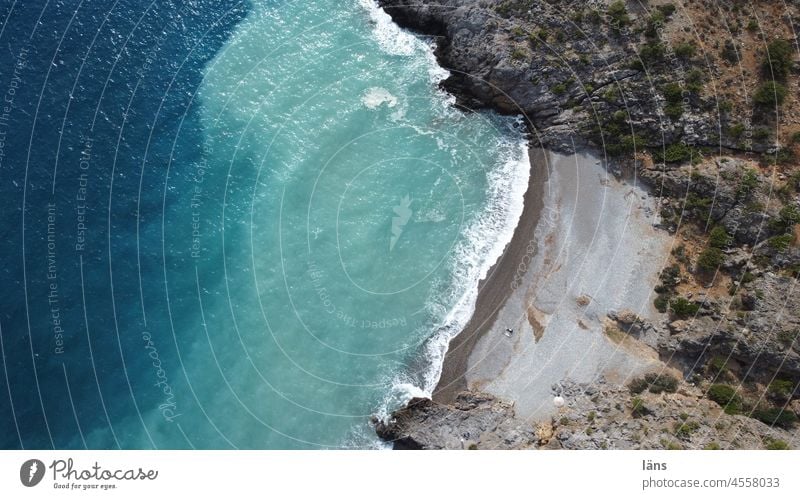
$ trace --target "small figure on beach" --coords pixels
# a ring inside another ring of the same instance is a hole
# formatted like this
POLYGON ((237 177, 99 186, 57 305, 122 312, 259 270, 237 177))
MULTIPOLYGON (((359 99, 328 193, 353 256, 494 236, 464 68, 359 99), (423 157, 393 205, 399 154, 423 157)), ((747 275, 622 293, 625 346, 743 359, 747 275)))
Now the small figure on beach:
POLYGON ((506 328, 504 333, 506 337, 510 337, 513 335, 514 331, 514 330, 510 328, 506 328))

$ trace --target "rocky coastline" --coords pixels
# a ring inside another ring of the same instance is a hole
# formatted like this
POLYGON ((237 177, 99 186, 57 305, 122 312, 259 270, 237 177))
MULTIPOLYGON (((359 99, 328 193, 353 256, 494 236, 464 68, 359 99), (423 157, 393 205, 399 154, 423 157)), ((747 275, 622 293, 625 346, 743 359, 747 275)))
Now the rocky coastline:
POLYGON ((444 400, 415 399, 387 420, 374 422, 379 436, 403 449, 618 448, 678 449, 797 448, 800 384, 800 173, 797 157, 800 129, 795 117, 798 65, 795 54, 778 59, 779 42, 794 40, 796 7, 757 2, 760 40, 735 2, 718 2, 727 18, 705 5, 685 6, 665 2, 486 0, 377 0, 399 25, 436 38, 438 61, 452 73, 442 85, 465 111, 488 109, 526 117, 532 146, 569 154, 589 147, 605 158, 609 172, 648 186, 659 207, 659 228, 674 239, 652 295, 660 315, 647 318, 632 310, 608 310, 606 334, 616 342, 633 342, 655 352, 662 366, 648 375, 615 383, 601 377, 589 384, 565 379, 550 391, 565 402, 552 417, 536 420, 516 415, 514 403, 471 387, 444 400), (766 84, 774 92, 772 107, 762 91, 766 84), (768 74, 760 60, 769 59, 768 74))

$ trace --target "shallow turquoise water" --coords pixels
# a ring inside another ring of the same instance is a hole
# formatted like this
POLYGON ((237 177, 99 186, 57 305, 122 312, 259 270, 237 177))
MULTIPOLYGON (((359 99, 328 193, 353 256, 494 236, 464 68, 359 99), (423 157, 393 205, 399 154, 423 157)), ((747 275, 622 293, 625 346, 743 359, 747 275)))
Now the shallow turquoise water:
MULTIPOLYGON (((216 332, 213 343, 227 362, 214 376, 228 377, 233 386, 218 393, 219 402, 253 413, 238 430, 246 434, 254 427, 270 427, 302 444, 359 445, 372 438, 363 426, 368 415, 401 401, 414 387, 430 391, 437 372, 442 340, 464 318, 477 277, 509 230, 527 173, 521 137, 510 129, 511 120, 455 111, 435 84, 445 73, 434 64, 429 45, 396 28, 369 3, 323 1, 257 5, 208 68, 201 92, 210 170, 229 172, 220 228, 224 234, 225 284, 221 294, 203 300, 207 328, 216 332)), ((214 365, 205 345, 193 351, 190 366, 214 365)), ((216 258, 198 262, 199 273, 220 263, 216 258)))

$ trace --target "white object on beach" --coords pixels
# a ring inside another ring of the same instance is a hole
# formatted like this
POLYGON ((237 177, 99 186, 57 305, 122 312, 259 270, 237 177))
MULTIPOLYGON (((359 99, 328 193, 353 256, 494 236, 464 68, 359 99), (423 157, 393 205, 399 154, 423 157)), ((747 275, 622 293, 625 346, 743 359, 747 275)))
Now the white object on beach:
POLYGON ((557 396, 553 398, 553 403, 555 407, 560 408, 564 406, 565 402, 564 398, 560 396, 557 396))

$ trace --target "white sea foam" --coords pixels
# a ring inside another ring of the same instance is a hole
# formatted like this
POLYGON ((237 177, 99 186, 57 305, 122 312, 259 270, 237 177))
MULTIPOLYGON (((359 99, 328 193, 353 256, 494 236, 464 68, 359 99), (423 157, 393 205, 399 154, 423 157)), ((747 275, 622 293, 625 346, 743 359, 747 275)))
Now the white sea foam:
POLYGON ((422 372, 397 374, 392 380, 391 387, 376 416, 385 420, 392 410, 406 403, 413 397, 430 397, 440 378, 446 353, 450 342, 468 323, 474 312, 478 294, 478 284, 500 257, 513 236, 523 211, 524 195, 528 185, 530 172, 528 148, 523 138, 506 138, 506 143, 499 146, 503 153, 497 165, 486 173, 489 186, 485 211, 474 219, 460 234, 461 241, 454 250, 450 265, 453 270, 452 279, 444 295, 428 304, 432 316, 443 317, 438 325, 432 328, 437 332, 425 343, 424 354, 426 365, 422 372), (447 310, 442 308, 442 303, 455 304, 447 310))
POLYGON ((523 210, 524 195, 528 185, 530 168, 527 145, 520 136, 518 145, 507 150, 497 167, 487 172, 489 188, 486 210, 463 231, 460 242, 455 249, 452 263, 453 275, 449 288, 451 295, 445 300, 455 304, 444 318, 436 334, 427 344, 426 353, 432 362, 429 372, 425 372, 423 390, 429 397, 439 380, 445 356, 450 340, 464 328, 474 312, 478 293, 478 283, 485 278, 489 270, 502 255, 505 247, 510 242, 523 210))
POLYGON ((362 101, 365 106, 370 109, 376 109, 385 103, 390 108, 394 108, 397 104, 399 100, 386 89, 381 87, 372 87, 367 90, 362 98, 362 101))
MULTIPOLYGON (((439 318, 439 323, 431 328, 437 332, 425 343, 424 353, 426 364, 422 372, 396 374, 390 383, 391 388, 376 416, 386 418, 390 411, 414 397, 430 397, 441 375, 444 359, 450 340, 464 328, 473 314, 478 294, 478 285, 502 254, 506 245, 510 242, 523 210, 524 194, 527 189, 530 171, 527 144, 522 135, 504 137, 495 146, 501 153, 496 165, 490 165, 486 174, 488 187, 485 211, 472 219, 459 236, 460 242, 454 250, 450 265, 452 277, 443 294, 429 303, 428 312, 432 317, 439 318)), ((426 70, 432 84, 437 85, 449 76, 449 72, 438 64, 434 54, 434 43, 415 36, 398 27, 374 0, 358 0, 359 4, 366 9, 373 23, 373 36, 382 50, 391 55, 420 56, 409 61, 412 70, 426 70)), ((461 113, 454 108, 455 97, 437 88, 434 104, 444 121, 461 119, 461 113)), ((386 102, 393 105, 379 89, 370 89, 364 100, 365 105, 377 107, 386 102)), ((437 145, 442 149, 451 148, 437 137, 437 145)), ((420 128, 419 133, 430 134, 431 130, 420 128)))
POLYGON ((382 9, 377 4, 374 0, 358 0, 359 5, 366 9, 374 26, 373 34, 381 49, 387 53, 393 55, 399 55, 410 56, 415 54, 423 42, 414 35, 403 30, 393 22, 390 16, 382 9))

